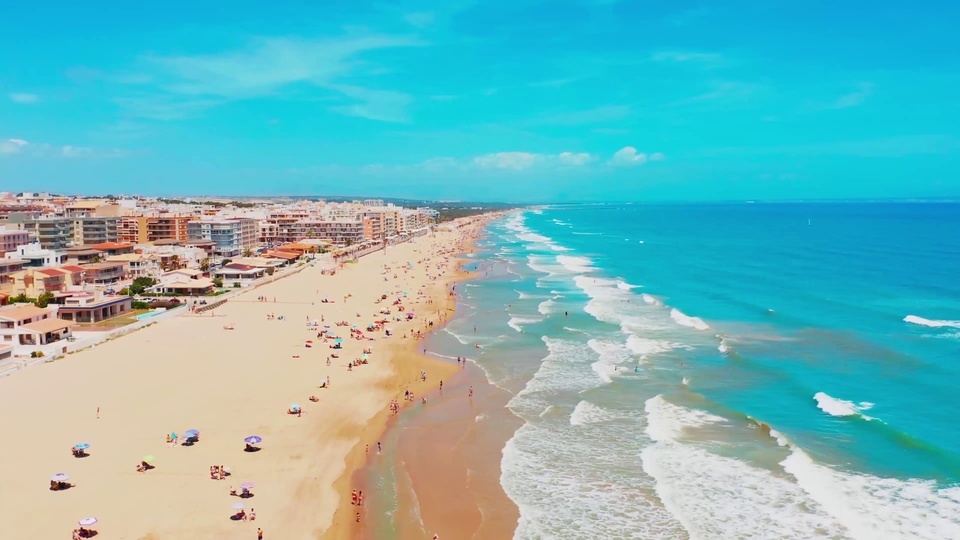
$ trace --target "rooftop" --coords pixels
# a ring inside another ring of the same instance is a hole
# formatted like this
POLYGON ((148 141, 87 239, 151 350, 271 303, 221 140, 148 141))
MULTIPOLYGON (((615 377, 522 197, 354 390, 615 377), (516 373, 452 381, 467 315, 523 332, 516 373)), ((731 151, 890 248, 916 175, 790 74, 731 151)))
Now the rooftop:
POLYGON ((29 323, 21 326, 22 329, 30 330, 40 333, 45 333, 68 328, 74 325, 72 322, 56 318, 49 318, 29 323))
POLYGON ((132 249, 133 245, 128 243, 114 242, 106 242, 90 246, 94 249, 105 251, 111 250, 126 249, 132 249))
POLYGON ((47 308, 39 308, 32 304, 22 304, 11 307, 0 308, 0 318, 19 321, 48 313, 52 311, 47 308))

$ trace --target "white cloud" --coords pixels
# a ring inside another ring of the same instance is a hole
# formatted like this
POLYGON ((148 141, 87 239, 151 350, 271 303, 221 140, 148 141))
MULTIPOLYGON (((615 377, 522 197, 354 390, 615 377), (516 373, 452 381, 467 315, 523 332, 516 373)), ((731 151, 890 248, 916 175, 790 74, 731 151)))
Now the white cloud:
POLYGON ((581 166, 590 163, 595 157, 588 153, 581 153, 563 152, 558 155, 559 161, 563 164, 568 165, 581 166))
POLYGON ((10 139, 0 140, 0 154, 18 154, 29 144, 27 141, 20 139, 10 139))
POLYGON ((79 157, 88 157, 93 155, 94 153, 93 149, 88 147, 79 147, 67 145, 61 148, 61 152, 62 156, 70 158, 79 157))
POLYGON ((844 95, 840 97, 832 104, 831 108, 836 109, 855 107, 861 105, 866 102, 868 98, 872 96, 875 86, 874 84, 865 82, 858 85, 858 90, 844 95))
POLYGON ((659 152, 649 154, 638 152, 637 149, 631 146, 627 146, 615 152, 609 162, 610 165, 619 166, 632 166, 645 164, 649 161, 659 161, 665 159, 664 154, 659 152))
POLYGON ((70 145, 58 146, 45 143, 29 143, 22 139, 9 138, 0 140, 0 155, 9 155, 20 154, 30 157, 77 158, 117 158, 129 156, 129 151, 118 149, 98 149, 70 145))
POLYGON ((39 97, 37 95, 28 93, 9 93, 9 99, 14 102, 21 104, 33 104, 39 101, 39 97))
POLYGON ((544 159, 542 155, 524 152, 498 152, 474 157, 472 161, 474 165, 480 168, 485 169, 493 168, 498 169, 505 169, 517 171, 528 169, 544 159))

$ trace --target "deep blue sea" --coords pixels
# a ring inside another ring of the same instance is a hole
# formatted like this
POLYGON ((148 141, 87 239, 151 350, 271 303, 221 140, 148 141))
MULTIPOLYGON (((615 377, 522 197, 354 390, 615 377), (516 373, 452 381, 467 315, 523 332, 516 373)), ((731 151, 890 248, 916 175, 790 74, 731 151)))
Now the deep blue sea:
POLYGON ((508 407, 526 422, 504 448, 501 483, 522 512, 516 538, 695 538, 699 539, 780 538, 935 539, 960 538, 960 327, 960 204, 555 205, 519 212, 491 225, 473 258, 482 277, 460 288, 462 310, 430 348, 468 356, 483 369, 491 382, 515 394, 508 407))

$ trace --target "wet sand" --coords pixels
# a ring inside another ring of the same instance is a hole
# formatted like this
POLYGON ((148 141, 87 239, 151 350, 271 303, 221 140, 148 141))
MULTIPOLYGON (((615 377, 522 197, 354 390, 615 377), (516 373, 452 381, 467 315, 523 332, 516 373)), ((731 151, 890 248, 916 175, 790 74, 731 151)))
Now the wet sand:
MULTIPOLYGON (((442 539, 512 539, 519 517, 518 508, 506 495, 500 484, 502 448, 523 422, 505 407, 512 396, 509 392, 490 384, 480 368, 468 362, 443 384, 443 390, 432 390, 427 396, 428 402, 402 414, 402 418, 391 418, 385 436, 397 447, 387 455, 370 455, 365 467, 354 475, 357 485, 377 483, 374 471, 383 471, 384 459, 394 473, 397 486, 397 506, 392 515, 398 537, 405 539, 432 538, 435 533, 442 539)), ((375 530, 378 519, 388 511, 380 501, 368 501, 363 510, 365 518, 372 517, 370 525, 361 527, 359 539, 374 540, 383 536, 384 530, 375 530)))

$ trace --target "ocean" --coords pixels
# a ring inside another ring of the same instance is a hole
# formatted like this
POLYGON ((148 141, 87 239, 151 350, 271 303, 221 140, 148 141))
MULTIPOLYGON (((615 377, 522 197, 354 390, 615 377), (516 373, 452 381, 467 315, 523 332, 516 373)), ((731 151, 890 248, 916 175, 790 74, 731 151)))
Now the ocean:
POLYGON ((759 204, 709 205, 614 204, 549 206, 519 212, 492 224, 472 257, 480 277, 458 287, 461 306, 455 319, 428 342, 431 352, 466 356, 482 368, 490 382, 514 394, 507 407, 525 422, 503 448, 501 485, 521 511, 515 539, 666 538, 724 539, 744 538, 960 539, 960 431, 955 429, 960 397, 960 204, 759 204))

